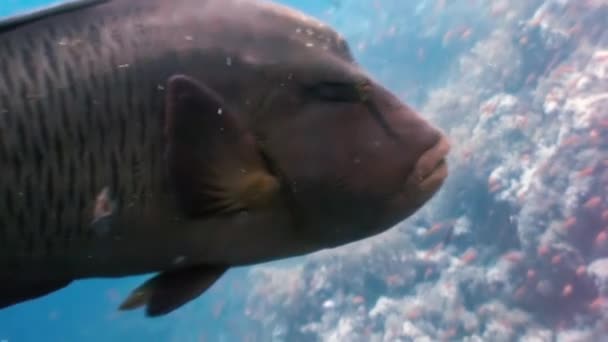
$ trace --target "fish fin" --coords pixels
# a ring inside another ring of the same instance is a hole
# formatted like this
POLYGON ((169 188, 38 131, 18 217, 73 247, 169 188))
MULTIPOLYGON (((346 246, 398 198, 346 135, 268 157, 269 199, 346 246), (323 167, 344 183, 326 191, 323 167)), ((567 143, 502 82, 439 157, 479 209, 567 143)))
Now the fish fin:
POLYGON ((120 310, 131 310, 146 306, 146 316, 151 317, 155 317, 165 315, 180 307, 199 296, 214 284, 229 268, 225 266, 197 266, 163 272, 146 281, 146 282, 134 290, 124 302, 119 307, 120 310))
POLYGON ((61 289, 69 285, 73 281, 63 279, 61 280, 45 280, 28 283, 23 283, 19 282, 16 284, 9 281, 3 281, 0 285, 0 309, 7 307, 26 301, 47 295, 53 292, 61 289))
POLYGON ((44 18, 72 11, 87 7, 92 6, 111 1, 112 0, 72 0, 70 1, 66 1, 55 4, 37 8, 33 10, 4 18, 5 19, 0 19, 0 33, 6 32, 27 24, 33 22, 40 20, 44 18))
POLYGON ((175 187, 178 199, 185 211, 192 216, 227 214, 266 205, 274 198, 280 187, 278 180, 269 170, 253 135, 242 126, 237 115, 227 106, 219 95, 205 85, 187 76, 177 75, 169 80, 167 89, 166 116, 167 159, 170 179, 175 187))

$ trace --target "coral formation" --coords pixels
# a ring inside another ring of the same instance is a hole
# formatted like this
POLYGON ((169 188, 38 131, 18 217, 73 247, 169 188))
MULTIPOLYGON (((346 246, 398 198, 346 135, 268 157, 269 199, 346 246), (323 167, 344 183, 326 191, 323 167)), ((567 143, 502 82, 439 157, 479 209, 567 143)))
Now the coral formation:
MULTIPOLYGON (((254 287, 248 302, 248 316, 259 325, 260 340, 289 341, 600 341, 608 336, 608 104, 608 1, 599 0, 500 1, 484 2, 421 1, 414 6, 401 1, 377 2, 383 21, 361 20, 363 27, 342 26, 364 56, 370 45, 393 44, 406 36, 415 42, 434 41, 445 47, 457 38, 462 47, 433 90, 413 94, 411 87, 403 90, 403 96, 418 102, 429 119, 444 128, 456 143, 450 161, 451 176, 443 189, 425 208, 387 233, 337 249, 325 251, 310 256, 296 266, 276 267, 265 265, 254 269, 251 274, 254 287), (399 11, 414 11, 421 29, 395 29, 399 11), (472 12, 485 13, 462 27, 453 19, 472 12), (437 18, 451 18, 439 24, 437 18)), ((351 13, 368 16, 360 0, 333 9, 352 21, 351 13)), ((379 76, 400 87, 397 70, 378 63, 379 76)), ((424 59, 432 52, 419 50, 415 58, 424 59)))

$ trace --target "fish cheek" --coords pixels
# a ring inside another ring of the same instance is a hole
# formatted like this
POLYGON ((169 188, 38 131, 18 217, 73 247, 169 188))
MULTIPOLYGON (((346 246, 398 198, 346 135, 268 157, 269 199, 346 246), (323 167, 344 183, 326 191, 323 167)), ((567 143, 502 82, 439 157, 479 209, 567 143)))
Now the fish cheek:
POLYGON ((294 206, 300 223, 305 222, 308 227, 350 227, 364 231, 376 225, 380 211, 399 189, 406 176, 405 170, 401 165, 399 156, 403 151, 374 119, 364 104, 351 103, 311 103, 303 107, 284 114, 283 118, 272 123, 268 136, 268 150, 286 176, 284 178, 292 189, 294 206))
POLYGON ((167 143, 166 158, 169 178, 177 196, 177 200, 180 206, 189 217, 198 218, 206 216, 232 214, 240 211, 249 210, 269 205, 277 196, 280 186, 278 179, 268 171, 260 154, 254 137, 241 122, 241 119, 219 95, 203 83, 187 76, 177 75, 169 78, 166 105, 166 124, 165 131, 167 143))

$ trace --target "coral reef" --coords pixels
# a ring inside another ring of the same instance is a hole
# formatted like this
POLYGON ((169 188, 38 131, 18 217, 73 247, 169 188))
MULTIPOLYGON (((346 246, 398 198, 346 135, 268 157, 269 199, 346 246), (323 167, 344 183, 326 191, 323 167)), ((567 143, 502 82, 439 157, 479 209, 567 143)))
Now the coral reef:
MULTIPOLYGON (((379 32, 393 32, 384 44, 394 44, 407 36, 415 42, 432 41, 445 47, 457 36, 463 47, 445 69, 439 85, 411 96, 411 87, 403 90, 403 96, 420 102, 421 111, 447 132, 456 143, 450 161, 451 176, 440 193, 414 216, 384 234, 340 248, 313 254, 296 266, 259 266, 252 271, 253 290, 248 301, 248 316, 259 325, 259 340, 286 341, 573 341, 608 341, 608 264, 608 72, 608 1, 592 0, 500 1, 482 2, 421 1, 414 6, 401 1, 378 1, 383 21, 361 20, 361 26, 348 33, 363 55, 379 32), (399 11, 413 11, 422 30, 411 29, 399 35, 399 11), (455 18, 481 10, 478 20, 460 27, 455 18), (452 19, 437 25, 437 17, 452 19)), ((332 11, 353 13, 354 18, 367 16, 362 1, 352 1, 348 6, 337 4, 332 11)), ((394 75, 402 72, 378 63, 379 76, 400 85, 394 75)), ((378 49, 369 55, 379 55, 381 40, 374 41, 378 49)), ((426 51, 419 59, 442 53, 426 51)))

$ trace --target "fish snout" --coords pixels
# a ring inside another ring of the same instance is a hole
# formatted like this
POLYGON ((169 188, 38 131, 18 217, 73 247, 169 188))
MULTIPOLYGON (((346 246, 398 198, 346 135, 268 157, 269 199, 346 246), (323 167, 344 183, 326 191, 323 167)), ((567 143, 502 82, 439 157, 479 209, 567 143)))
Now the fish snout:
POLYGON ((425 135, 432 143, 428 144, 428 148, 424 150, 417 160, 406 182, 408 188, 413 186, 419 191, 425 193, 434 193, 439 189, 448 175, 447 157, 451 149, 451 145, 447 136, 440 130, 428 124, 423 129, 428 131, 425 135))
POLYGON ((388 129, 400 143, 398 152, 401 157, 402 166, 406 167, 408 173, 404 186, 401 190, 423 202, 440 188, 448 173, 446 159, 450 149, 450 143, 445 133, 422 116, 415 110, 403 102, 388 90, 376 84, 375 102, 380 113, 387 114, 389 125, 388 129))

